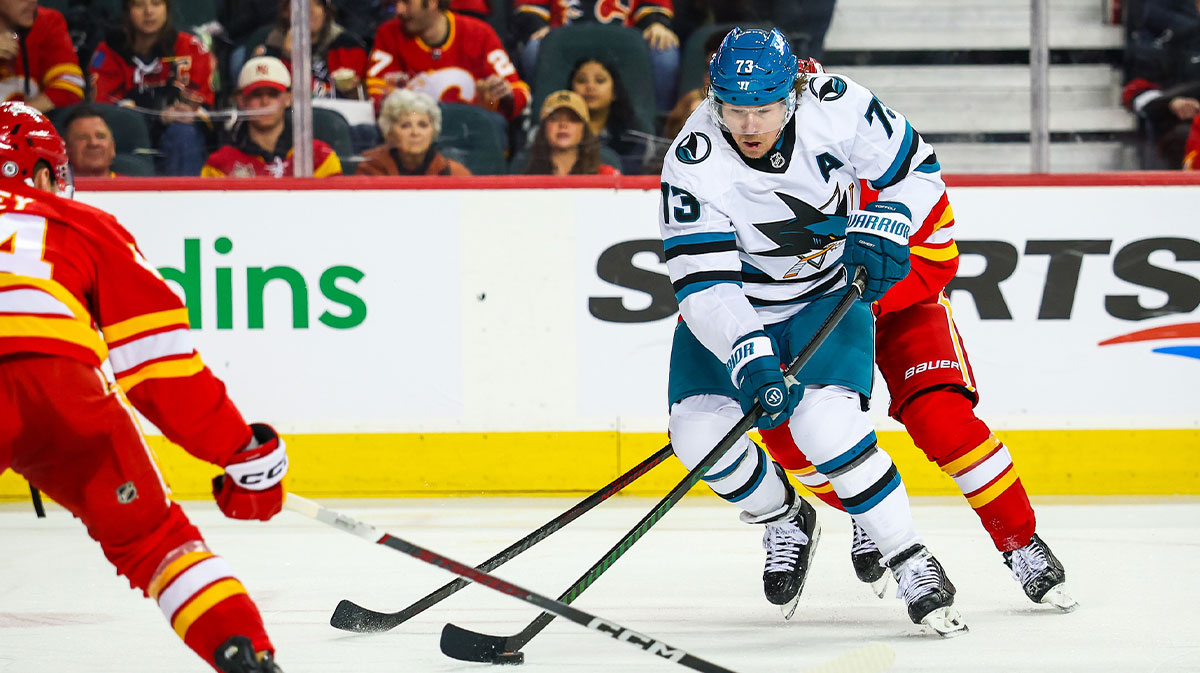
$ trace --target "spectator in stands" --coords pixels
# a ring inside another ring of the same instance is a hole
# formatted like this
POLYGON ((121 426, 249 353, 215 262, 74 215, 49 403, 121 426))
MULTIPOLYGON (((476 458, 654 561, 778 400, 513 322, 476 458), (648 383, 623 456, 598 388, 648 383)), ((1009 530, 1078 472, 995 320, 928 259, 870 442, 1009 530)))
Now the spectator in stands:
POLYGON ((0 101, 22 100, 42 112, 77 103, 83 99, 84 81, 65 20, 60 12, 47 8, 39 8, 34 0, 0 0, 0 101))
POLYGON ((645 158, 646 141, 634 134, 634 111, 617 69, 602 60, 594 58, 583 58, 574 65, 568 77, 569 88, 580 96, 586 103, 590 117, 589 125, 601 144, 610 147, 621 157, 622 171, 627 174, 638 174, 645 158))
MULTIPOLYGON (((294 175, 293 160, 293 133, 288 109, 292 102, 291 77, 286 67, 278 58, 260 55, 247 61, 239 74, 237 104, 239 110, 246 112, 246 118, 235 130, 231 142, 210 155, 201 172, 204 177, 248 177, 259 176, 282 177, 294 175)), ((342 174, 340 160, 330 146, 319 140, 313 140, 314 178, 342 174)))
MULTIPOLYGON (((702 68, 703 76, 702 84, 696 88, 684 93, 668 115, 664 125, 663 136, 672 139, 677 136, 687 119, 705 97, 708 84, 708 68, 702 68)), ((726 34, 722 31, 716 31, 707 37, 703 45, 705 54, 704 63, 708 63, 719 48, 726 34)))
POLYGON ((1183 162, 1183 170, 1200 170, 1200 115, 1197 115, 1193 120, 1192 126, 1185 147, 1185 154, 1183 162))
MULTIPOLYGON (((449 9, 457 14, 469 16, 485 21, 490 17, 492 10, 490 0, 451 0, 449 9)), ((503 44, 507 36, 500 36, 503 44)))
MULTIPOLYGON (((368 50, 360 37, 348 31, 335 21, 331 0, 310 0, 310 24, 312 52, 313 97, 318 98, 335 98, 366 99, 364 85, 368 50)), ((273 55, 290 68, 291 44, 291 0, 282 0, 276 23, 267 35, 265 42, 254 55, 273 55)))
POLYGON ((1122 92, 1122 103, 1142 119, 1167 168, 1176 169, 1183 165, 1186 143, 1193 121, 1200 112, 1200 0, 1185 2, 1147 2, 1142 7, 1143 14, 1135 20, 1137 25, 1127 51, 1129 80, 1122 92))
POLYGON ((367 79, 368 91, 377 104, 395 88, 406 88, 425 93, 439 101, 469 103, 500 112, 506 119, 514 120, 529 102, 529 88, 519 77, 494 29, 483 21, 448 11, 449 0, 397 0, 396 7, 397 16, 381 25, 376 33, 367 79))
POLYGON ((64 138, 66 143, 69 162, 74 177, 112 177, 116 176, 111 167, 116 154, 115 143, 112 132, 98 110, 88 105, 81 105, 69 112, 64 124, 64 138))
POLYGON ((333 0, 340 22, 349 30, 355 34, 364 37, 374 36, 379 26, 395 14, 394 0, 333 0))
POLYGON ((89 68, 94 101, 139 108, 152 115, 149 121, 151 139, 160 152, 158 171, 162 175, 183 176, 198 175, 205 156, 206 108, 212 106, 214 98, 212 83, 214 59, 197 37, 174 28, 170 18, 171 0, 123 0, 123 29, 100 44, 93 56, 89 68))
POLYGON ((386 144, 363 152, 364 161, 357 166, 356 174, 376 176, 415 175, 443 175, 460 176, 471 175, 470 171, 460 163, 446 158, 437 149, 434 142, 441 132, 442 116, 438 104, 429 95, 404 89, 393 91, 384 100, 380 109, 378 123, 386 144))
POLYGON ((627 5, 609 0, 588 0, 566 3, 555 0, 516 0, 514 7, 513 32, 516 43, 520 45, 521 70, 528 76, 535 71, 537 55, 542 40, 552 28, 579 22, 615 23, 639 30, 650 48, 658 109, 665 110, 674 102, 680 59, 680 41, 671 26, 674 15, 673 0, 631 0, 627 5))
POLYGON ((550 94, 543 104, 540 115, 540 123, 530 149, 529 159, 524 171, 526 174, 549 175, 619 175, 618 170, 601 162, 598 137, 591 130, 587 105, 579 95, 570 90, 560 90, 550 94))

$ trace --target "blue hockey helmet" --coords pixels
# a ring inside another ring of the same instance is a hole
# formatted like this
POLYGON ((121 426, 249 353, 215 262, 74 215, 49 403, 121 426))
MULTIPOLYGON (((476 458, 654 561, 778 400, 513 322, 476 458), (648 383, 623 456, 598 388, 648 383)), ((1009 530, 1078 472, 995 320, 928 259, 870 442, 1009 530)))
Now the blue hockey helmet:
POLYGON ((757 29, 743 30, 735 28, 727 34, 716 53, 709 62, 710 92, 717 101, 735 106, 759 106, 788 98, 798 74, 798 64, 787 39, 777 28, 770 31, 757 29))

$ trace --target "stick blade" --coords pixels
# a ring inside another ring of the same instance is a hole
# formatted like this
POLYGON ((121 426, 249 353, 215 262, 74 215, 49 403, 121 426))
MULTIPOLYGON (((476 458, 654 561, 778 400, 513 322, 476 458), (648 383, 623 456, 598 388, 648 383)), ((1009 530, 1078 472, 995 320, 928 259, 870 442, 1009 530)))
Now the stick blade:
POLYGON ((340 630, 358 633, 375 633, 387 631, 395 627, 398 623, 391 614, 380 613, 358 605, 348 600, 341 600, 330 617, 330 625, 340 630))
POLYGON ((881 673, 890 669, 895 662, 895 654, 893 648, 887 643, 873 642, 851 651, 835 659, 811 668, 805 669, 802 673, 881 673))
POLYGON ((507 638, 488 635, 464 629, 448 622, 443 628, 440 643, 441 650, 446 656, 463 661, 487 663, 494 663, 502 654, 506 652, 507 638))

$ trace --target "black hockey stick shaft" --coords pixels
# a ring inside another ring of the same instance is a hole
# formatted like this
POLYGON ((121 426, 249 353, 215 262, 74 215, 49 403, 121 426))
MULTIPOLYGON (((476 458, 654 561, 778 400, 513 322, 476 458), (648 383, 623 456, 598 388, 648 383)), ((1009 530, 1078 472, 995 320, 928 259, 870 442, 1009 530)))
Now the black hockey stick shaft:
MULTIPOLYGON (((562 603, 570 604, 669 511, 736 442, 753 427, 763 411, 760 403, 756 402, 742 418, 680 483, 676 486, 613 547, 558 598, 562 603)), ((551 612, 543 612, 521 631, 511 636, 493 636, 464 629, 453 624, 448 624, 442 629, 441 648, 446 656, 465 661, 494 662, 500 654, 517 652, 546 627, 556 616, 551 612)), ((865 273, 860 269, 845 294, 811 339, 786 369, 786 376, 794 377, 814 355, 861 294, 865 285, 865 273)))
POLYGON ((29 488, 35 513, 38 518, 45 518, 46 514, 42 498, 39 490, 30 483, 29 488))
MULTIPOLYGON (((488 572, 511 560, 619 492, 670 456, 673 448, 668 444, 616 479, 546 524, 522 538, 477 566, 476 570, 488 572)), ((377 612, 343 599, 337 606, 330 619, 331 626, 342 630, 354 632, 382 632, 392 629, 419 614, 470 584, 470 580, 460 578, 446 584, 400 611, 389 613, 377 612)))
POLYGON ((642 634, 524 588, 387 533, 382 533, 371 526, 294 494, 288 494, 284 508, 317 520, 374 543, 386 546, 485 586, 554 613, 597 632, 635 646, 647 653, 705 673, 735 673, 730 670, 669 645, 655 638, 642 634))

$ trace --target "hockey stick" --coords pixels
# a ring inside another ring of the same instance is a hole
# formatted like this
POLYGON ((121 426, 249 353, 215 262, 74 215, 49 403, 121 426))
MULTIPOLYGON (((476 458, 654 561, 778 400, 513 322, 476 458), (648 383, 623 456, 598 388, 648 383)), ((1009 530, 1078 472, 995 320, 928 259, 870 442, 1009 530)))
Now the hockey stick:
MULTIPOLYGON (((752 428, 763 411, 760 403, 756 402, 742 418, 680 483, 676 486, 613 547, 557 599, 569 605, 670 510, 737 441, 752 428)), ((522 648, 554 619, 552 612, 543 612, 521 631, 511 636, 495 636, 467 630, 450 623, 443 628, 440 644, 443 653, 452 658, 467 661, 498 663, 517 656, 522 648)), ((860 268, 845 294, 808 343, 787 368, 785 376, 794 377, 812 357, 862 293, 865 283, 865 273, 860 268)))
POLYGON ((635 646, 648 653, 704 673, 735 673, 728 669, 690 654, 654 638, 629 629, 518 586, 386 533, 382 533, 371 526, 289 492, 283 506, 292 511, 317 520, 374 543, 386 546, 500 592, 535 605, 595 631, 635 646))
POLYGON ((40 491, 31 484, 29 486, 32 502, 37 518, 46 518, 46 514, 40 491))
MULTIPOLYGON (((661 449, 607 485, 578 503, 570 509, 477 566, 476 570, 489 572, 517 556, 581 516, 620 491, 671 455, 672 447, 669 443, 661 449)), ((356 632, 382 632, 394 628, 450 596, 469 584, 469 580, 460 578, 448 583, 400 611, 391 613, 376 612, 347 600, 340 601, 330 619, 331 626, 342 630, 356 632)))

